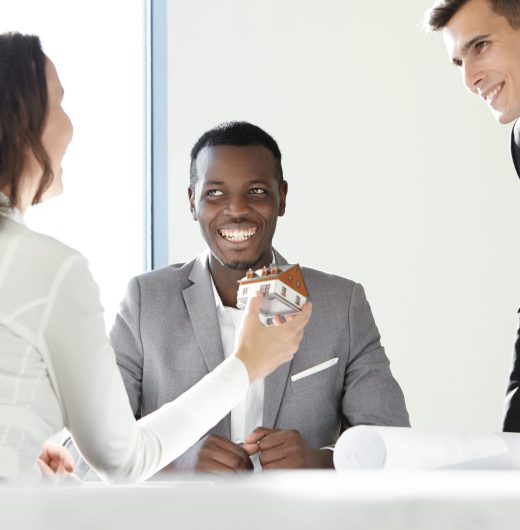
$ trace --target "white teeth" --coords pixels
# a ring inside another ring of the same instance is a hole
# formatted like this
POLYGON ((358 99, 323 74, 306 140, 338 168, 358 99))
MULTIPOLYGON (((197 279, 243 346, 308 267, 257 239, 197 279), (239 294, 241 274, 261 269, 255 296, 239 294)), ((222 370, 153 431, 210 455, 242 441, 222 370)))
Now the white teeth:
POLYGON ((257 229, 256 227, 243 230, 236 230, 226 229, 220 230, 220 234, 227 240, 231 241, 236 242, 244 241, 250 238, 256 233, 257 229))
POLYGON ((485 99, 486 103, 491 104, 492 104, 494 100, 498 94, 501 90, 503 86, 503 84, 500 84, 491 92, 485 96, 485 99))

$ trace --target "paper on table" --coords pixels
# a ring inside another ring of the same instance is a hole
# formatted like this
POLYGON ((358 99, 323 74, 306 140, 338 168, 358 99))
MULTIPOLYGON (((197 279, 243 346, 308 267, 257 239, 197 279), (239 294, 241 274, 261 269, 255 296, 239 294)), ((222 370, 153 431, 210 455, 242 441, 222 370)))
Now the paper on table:
POLYGON ((419 431, 411 428, 395 427, 357 426, 349 429, 341 435, 335 447, 334 456, 334 463, 337 470, 370 469, 433 469, 440 468, 449 469, 520 469, 520 434, 506 433, 463 433, 419 431))

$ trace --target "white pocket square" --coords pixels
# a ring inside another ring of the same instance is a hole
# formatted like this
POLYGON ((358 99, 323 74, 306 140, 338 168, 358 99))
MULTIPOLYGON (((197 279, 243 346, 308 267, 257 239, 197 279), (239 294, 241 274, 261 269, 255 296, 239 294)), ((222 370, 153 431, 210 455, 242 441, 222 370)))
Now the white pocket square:
POLYGON ((291 376, 291 381, 294 382, 311 375, 326 369, 337 364, 339 358, 333 358, 309 368, 291 376))

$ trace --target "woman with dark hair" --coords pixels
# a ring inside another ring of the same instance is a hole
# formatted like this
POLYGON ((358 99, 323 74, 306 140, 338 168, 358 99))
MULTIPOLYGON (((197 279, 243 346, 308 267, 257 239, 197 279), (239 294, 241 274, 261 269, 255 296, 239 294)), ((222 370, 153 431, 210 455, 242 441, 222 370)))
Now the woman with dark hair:
POLYGON ((250 382, 265 376, 293 356, 303 335, 303 329, 310 317, 311 308, 308 304, 301 314, 286 324, 267 328, 259 322, 258 313, 261 297, 252 298, 245 315, 237 349, 234 354, 179 398, 137 422, 133 416, 113 352, 107 340, 98 291, 84 258, 74 250, 49 237, 31 231, 22 223, 26 207, 61 193, 61 161, 72 136, 72 124, 61 106, 63 91, 53 63, 43 55, 38 37, 8 33, 0 35, 0 480, 21 479, 40 476, 38 457, 41 470, 51 473, 68 467, 66 455, 49 447, 42 449, 46 439, 65 426, 70 430, 83 456, 104 479, 118 481, 144 480, 184 452, 244 398, 250 382))

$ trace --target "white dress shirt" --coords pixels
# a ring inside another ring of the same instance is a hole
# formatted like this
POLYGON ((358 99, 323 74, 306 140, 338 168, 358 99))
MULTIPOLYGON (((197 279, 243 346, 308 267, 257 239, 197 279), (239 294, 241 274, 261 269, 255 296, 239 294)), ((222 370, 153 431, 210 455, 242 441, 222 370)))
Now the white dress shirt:
POLYGON ((0 215, 0 479, 39 478, 36 461, 45 440, 65 426, 72 434, 78 447, 87 461, 105 480, 126 481, 144 480, 178 457, 243 399, 249 384, 246 367, 233 355, 176 400, 136 422, 111 348, 107 339, 97 286, 90 274, 86 260, 77 252, 54 239, 29 230, 21 221, 19 212, 11 215, 0 215))
MULTIPOLYGON (((264 395, 264 379, 259 379, 251 384, 244 399, 231 411, 231 440, 238 444, 244 443, 245 437, 258 427, 262 425, 263 419, 264 395)), ((233 352, 236 346, 238 334, 243 317, 244 311, 236 308, 228 307, 224 306, 212 280, 223 349, 225 357, 228 358, 233 352)), ((258 454, 251 457, 255 470, 261 470, 258 454)))

